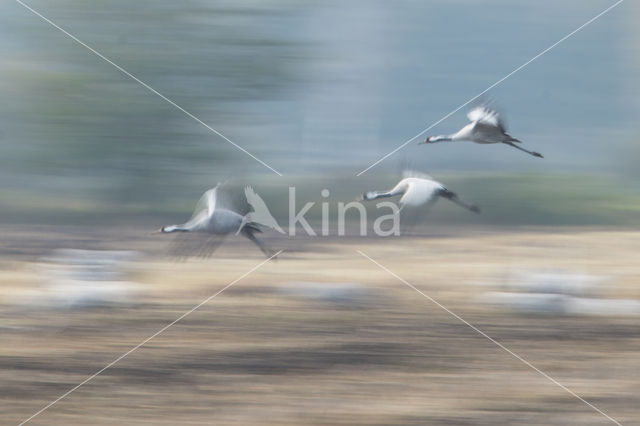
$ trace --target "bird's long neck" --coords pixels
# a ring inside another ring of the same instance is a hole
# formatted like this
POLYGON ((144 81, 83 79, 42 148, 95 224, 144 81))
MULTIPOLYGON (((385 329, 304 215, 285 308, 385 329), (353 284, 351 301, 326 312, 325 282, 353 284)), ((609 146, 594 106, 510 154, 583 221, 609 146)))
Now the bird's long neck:
POLYGON ((363 198, 366 200, 372 200, 380 198, 385 198, 390 197, 393 195, 389 192, 384 192, 370 191, 366 193, 365 193, 363 198))
POLYGON ((441 142, 450 141, 454 140, 454 136, 457 134, 452 134, 448 135, 439 135, 429 138, 429 142, 432 143, 441 142))
POLYGON ((406 189, 404 185, 399 184, 395 187, 389 191, 385 192, 372 191, 365 193, 364 200, 371 200, 381 198, 386 198, 391 197, 402 194, 406 189))
POLYGON ((161 229, 161 232, 165 233, 180 232, 187 232, 191 230, 184 225, 186 224, 182 224, 180 225, 172 225, 166 226, 161 229))

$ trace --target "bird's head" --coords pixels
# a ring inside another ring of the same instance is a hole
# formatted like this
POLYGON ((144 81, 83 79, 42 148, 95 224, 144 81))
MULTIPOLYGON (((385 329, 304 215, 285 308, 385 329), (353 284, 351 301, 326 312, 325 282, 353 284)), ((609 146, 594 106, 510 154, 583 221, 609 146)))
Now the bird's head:
POLYGON ((363 195, 356 200, 357 201, 366 201, 371 200, 376 198, 376 193, 372 191, 371 191, 361 194, 363 195))
POLYGON ((162 227, 158 230, 153 231, 150 233, 154 234, 161 233, 165 233, 165 228, 164 226, 162 227))
POLYGON ((186 232, 187 230, 182 228, 177 225, 171 225, 169 226, 163 226, 160 230, 153 232, 156 233, 163 233, 182 232, 186 232))
POLYGON ((430 144, 438 142, 449 141, 453 140, 452 139, 450 135, 440 135, 438 136, 429 136, 426 138, 421 142, 418 144, 430 144))
POLYGON ((426 138, 421 142, 418 144, 427 144, 435 142, 435 137, 433 136, 429 136, 426 138))

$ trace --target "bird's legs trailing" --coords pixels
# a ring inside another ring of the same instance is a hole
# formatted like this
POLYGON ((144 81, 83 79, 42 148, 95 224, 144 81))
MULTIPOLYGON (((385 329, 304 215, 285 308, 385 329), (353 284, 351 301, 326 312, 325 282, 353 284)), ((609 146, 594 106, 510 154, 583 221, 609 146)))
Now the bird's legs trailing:
POLYGON ((268 257, 271 257, 273 253, 269 248, 267 248, 265 244, 255 237, 253 228, 247 227, 243 227, 240 233, 246 237, 259 247, 262 252, 268 257))
POLYGON ((475 213, 480 213, 480 208, 475 205, 467 203, 458 198, 457 194, 453 192, 446 189, 442 189, 438 195, 444 198, 446 198, 462 207, 471 211, 475 213))
POLYGON ((508 141, 509 142, 502 142, 504 143, 515 148, 527 153, 533 156, 541 158, 545 158, 540 153, 532 151, 527 150, 521 147, 516 145, 512 142, 508 141))

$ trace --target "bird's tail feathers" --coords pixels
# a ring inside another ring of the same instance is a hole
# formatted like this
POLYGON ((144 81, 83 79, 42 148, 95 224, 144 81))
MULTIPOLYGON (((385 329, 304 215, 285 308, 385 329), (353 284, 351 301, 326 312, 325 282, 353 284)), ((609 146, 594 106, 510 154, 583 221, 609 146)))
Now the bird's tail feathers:
POLYGON ((257 222, 248 222, 245 226, 245 228, 247 228, 253 231, 254 232, 262 233, 263 232, 260 226, 257 222))
POLYGON ((238 235, 244 230, 250 232, 255 232, 260 233, 264 232, 260 228, 258 223, 251 220, 250 215, 251 214, 248 214, 243 217, 241 224, 236 232, 236 235, 238 235))
POLYGON ((235 234, 236 236, 240 234, 243 230, 244 228, 248 226, 251 222, 248 216, 249 215, 246 215, 242 217, 242 220, 235 234))

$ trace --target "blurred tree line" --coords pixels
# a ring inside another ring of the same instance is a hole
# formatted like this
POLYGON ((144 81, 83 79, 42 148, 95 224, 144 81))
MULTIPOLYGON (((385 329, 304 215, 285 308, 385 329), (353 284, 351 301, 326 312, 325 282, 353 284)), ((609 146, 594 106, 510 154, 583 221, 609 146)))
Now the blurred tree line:
MULTIPOLYGON (((19 198, 21 191, 40 195, 46 207, 46 198, 67 197, 70 193, 103 203, 134 204, 163 202, 169 193, 181 191, 195 179, 212 183, 242 169, 265 171, 250 158, 91 52, 17 4, 3 4, 0 11, 2 23, 12 37, 0 43, 5 66, 1 73, 3 98, 0 140, 3 190, 19 198)), ((150 2, 65 0, 55 3, 33 2, 33 7, 75 36, 233 140, 234 129, 260 124, 261 114, 252 114, 247 104, 277 99, 296 78, 290 66, 303 50, 286 33, 301 11, 296 3, 278 1, 250 2, 154 1, 151 7, 150 2)), ((237 140, 258 156, 262 146, 237 140)))

